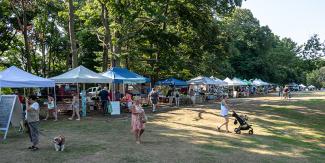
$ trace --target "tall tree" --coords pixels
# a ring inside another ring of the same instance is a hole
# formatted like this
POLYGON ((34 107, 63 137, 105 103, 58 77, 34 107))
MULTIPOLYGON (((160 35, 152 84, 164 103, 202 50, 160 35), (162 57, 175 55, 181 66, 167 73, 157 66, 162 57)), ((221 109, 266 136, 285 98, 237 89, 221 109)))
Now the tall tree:
POLYGON ((69 0, 69 28, 70 44, 72 56, 72 68, 78 67, 78 56, 76 44, 75 30, 74 27, 74 9, 73 0, 69 0))

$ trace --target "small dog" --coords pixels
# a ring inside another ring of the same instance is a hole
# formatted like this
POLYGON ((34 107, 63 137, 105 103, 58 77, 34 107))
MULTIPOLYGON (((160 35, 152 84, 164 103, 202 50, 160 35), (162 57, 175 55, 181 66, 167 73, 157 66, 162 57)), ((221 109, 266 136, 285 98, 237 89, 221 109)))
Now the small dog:
POLYGON ((60 135, 56 137, 55 137, 53 141, 54 145, 56 151, 64 151, 65 137, 61 135, 60 135))

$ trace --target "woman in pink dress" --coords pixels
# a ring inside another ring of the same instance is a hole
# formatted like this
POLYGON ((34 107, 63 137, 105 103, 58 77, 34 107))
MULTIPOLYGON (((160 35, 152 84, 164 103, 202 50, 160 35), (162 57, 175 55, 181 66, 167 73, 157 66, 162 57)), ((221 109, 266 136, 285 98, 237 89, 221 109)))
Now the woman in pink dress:
POLYGON ((141 99, 136 99, 134 102, 134 103, 131 110, 132 114, 131 127, 133 129, 131 129, 134 134, 136 139, 136 143, 139 144, 141 143, 141 139, 140 139, 142 134, 143 134, 145 127, 145 121, 146 123, 145 117, 145 113, 140 104, 141 99))

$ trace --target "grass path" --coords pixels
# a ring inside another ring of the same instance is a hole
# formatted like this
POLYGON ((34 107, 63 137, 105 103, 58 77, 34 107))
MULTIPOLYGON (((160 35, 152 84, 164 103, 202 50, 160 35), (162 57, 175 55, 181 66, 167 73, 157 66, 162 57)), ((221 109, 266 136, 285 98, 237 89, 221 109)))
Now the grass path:
MULTIPOLYGON (((130 116, 119 118, 110 119, 100 116, 92 116, 79 122, 75 121, 61 120, 57 122, 48 121, 41 123, 41 130, 46 136, 41 136, 40 151, 32 152, 25 149, 30 144, 26 135, 17 133, 11 128, 8 138, 5 142, 0 143, 0 154, 1 162, 236 162, 240 161, 245 162, 322 162, 325 158, 325 93, 315 93, 313 94, 295 94, 291 101, 283 101, 276 97, 263 97, 236 99, 231 99, 231 103, 235 104, 235 109, 242 114, 247 114, 254 129, 254 135, 249 135, 244 131, 239 135, 233 133, 228 134, 214 130, 217 124, 224 120, 219 116, 218 104, 199 105, 194 108, 171 109, 155 114, 148 114, 149 119, 143 139, 144 143, 140 145, 136 145, 133 137, 130 133, 130 116), (66 151, 62 152, 55 152, 50 139, 59 134, 64 134, 67 140, 66 151)), ((232 131, 235 127, 232 119, 229 126, 232 131)))

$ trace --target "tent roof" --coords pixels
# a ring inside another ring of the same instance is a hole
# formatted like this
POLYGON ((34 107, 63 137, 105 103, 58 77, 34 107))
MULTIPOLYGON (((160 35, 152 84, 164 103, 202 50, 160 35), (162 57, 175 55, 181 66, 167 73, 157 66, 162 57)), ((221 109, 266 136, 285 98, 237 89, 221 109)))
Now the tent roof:
POLYGON ((213 85, 218 85, 218 83, 214 80, 208 77, 199 76, 197 77, 192 79, 186 82, 189 84, 198 84, 213 85))
POLYGON ((180 86, 184 86, 188 85, 186 81, 179 80, 174 78, 170 78, 168 79, 162 80, 157 82, 157 85, 171 85, 180 86))
POLYGON ((228 83, 228 86, 237 86, 248 85, 246 83, 241 80, 237 78, 233 78, 231 81, 231 79, 227 77, 227 78, 223 80, 228 83))
POLYGON ((303 84, 298 85, 301 87, 307 87, 303 84))
POLYGON ((241 81, 245 82, 247 85, 252 85, 252 82, 245 79, 241 81))
POLYGON ((255 79, 255 81, 254 79, 252 83, 254 84, 252 85, 261 86, 269 85, 269 83, 265 82, 260 79, 255 79))
POLYGON ((55 86, 55 82, 52 80, 40 77, 34 75, 24 71, 14 66, 11 66, 5 70, 0 72, 0 87, 19 88, 39 87, 53 87, 55 86))
POLYGON ((243 85, 241 86, 247 85, 247 83, 238 78, 234 77, 232 80, 234 85, 243 85))
POLYGON ((111 79, 113 83, 131 83, 129 84, 136 83, 145 83, 149 81, 150 83, 150 79, 148 78, 146 78, 140 75, 128 70, 129 69, 117 67, 114 67, 109 70, 103 73, 102 74, 102 75, 111 79))
POLYGON ((223 86, 227 86, 228 84, 228 83, 220 79, 213 76, 209 77, 214 80, 219 84, 217 85, 223 86))
POLYGON ((111 83, 112 81, 112 80, 108 78, 94 72, 88 69, 81 65, 82 66, 80 66, 69 71, 58 76, 53 77, 50 79, 52 79, 57 83, 111 83))

